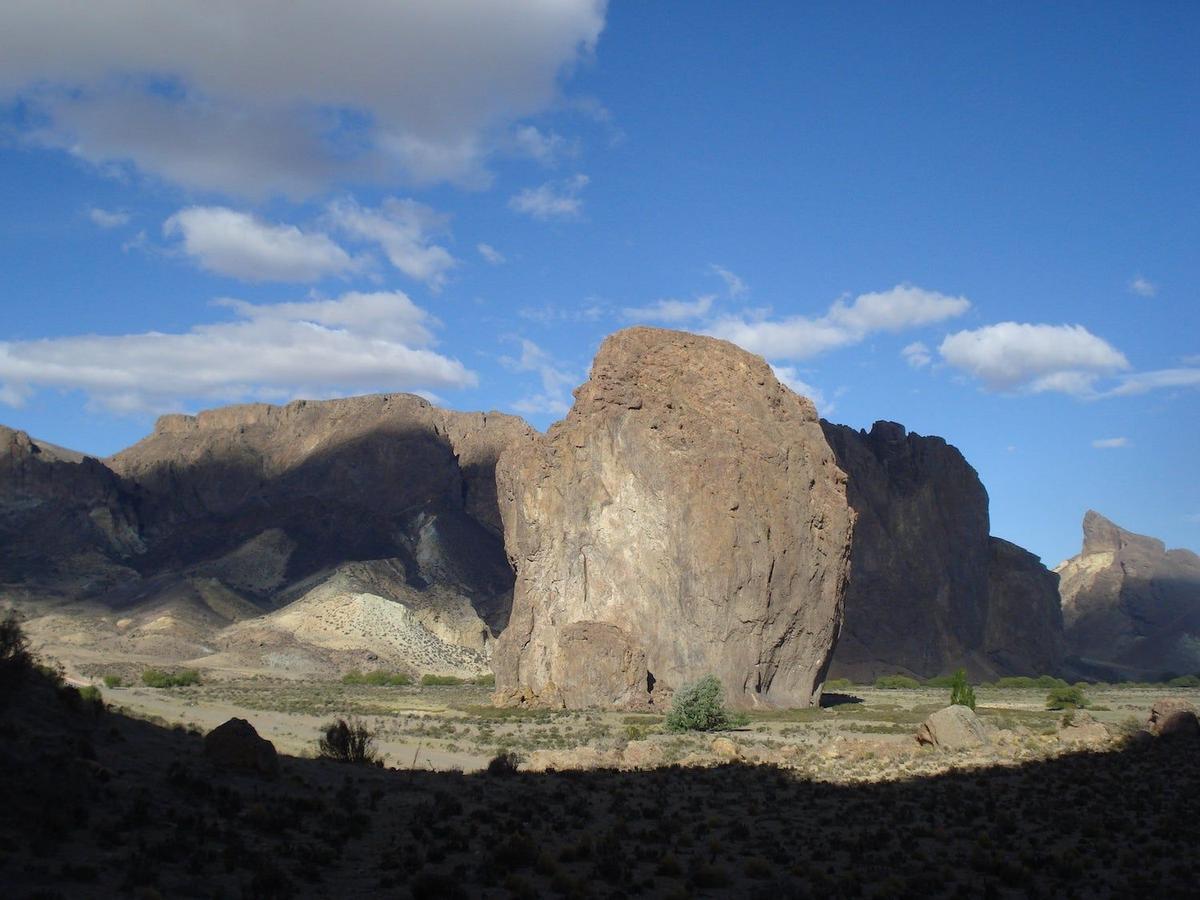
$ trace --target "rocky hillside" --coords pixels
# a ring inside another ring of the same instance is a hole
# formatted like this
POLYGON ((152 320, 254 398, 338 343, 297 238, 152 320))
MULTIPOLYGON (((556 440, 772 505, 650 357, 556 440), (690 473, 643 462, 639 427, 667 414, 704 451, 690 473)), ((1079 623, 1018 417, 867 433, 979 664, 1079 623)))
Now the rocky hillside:
MULTIPOLYGON (((446 412, 412 395, 377 395, 329 401, 298 401, 283 407, 255 404, 160 418, 152 435, 103 463, 40 457, 36 444, 12 432, 1 466, 3 525, 10 537, 3 579, 37 600, 55 596, 87 601, 96 618, 96 642, 111 639, 113 648, 182 658, 239 650, 244 629, 225 635, 221 629, 301 599, 337 605, 362 594, 401 604, 417 618, 383 608, 382 616, 412 625, 411 644, 446 651, 423 654, 421 662, 434 671, 478 671, 485 666, 491 643, 508 621, 513 577, 504 556, 493 469, 502 446, 530 431, 522 420, 508 415, 446 412), (115 574, 82 583, 99 559, 115 574), (430 632, 421 621, 432 616, 446 626, 430 632), (465 664, 457 648, 469 650, 465 664)), ((325 643, 317 641, 325 661, 337 664, 325 643)), ((353 650, 340 638, 332 644, 347 653, 353 650)), ((375 653, 367 640, 358 656, 375 653)))
POLYGON ((546 434, 510 444, 497 467, 507 552, 517 575, 512 618, 498 645, 494 663, 499 700, 512 703, 638 707, 654 704, 684 683, 711 672, 721 678, 733 703, 802 706, 816 702, 840 622, 852 517, 846 502, 845 479, 824 439, 812 403, 781 386, 763 360, 723 341, 661 329, 631 328, 606 338, 568 416, 546 434))
POLYGON ((897 671, 927 678, 964 666, 975 676, 1057 672, 1062 664, 1062 629, 1055 578, 1031 553, 989 535, 988 496, 978 476, 959 451, 940 438, 907 433, 901 424, 877 421, 869 433, 823 421, 824 432, 840 466, 847 474, 848 501, 857 514, 843 628, 830 675, 866 680, 897 671))
POLYGON ((1178 674, 1200 672, 1200 556, 1185 549, 1168 550, 1160 540, 1126 531, 1095 511, 1087 511, 1083 521, 1083 545, 1081 553, 1057 566, 1068 649, 1081 666, 1103 677, 1156 678, 1167 672, 1178 674))

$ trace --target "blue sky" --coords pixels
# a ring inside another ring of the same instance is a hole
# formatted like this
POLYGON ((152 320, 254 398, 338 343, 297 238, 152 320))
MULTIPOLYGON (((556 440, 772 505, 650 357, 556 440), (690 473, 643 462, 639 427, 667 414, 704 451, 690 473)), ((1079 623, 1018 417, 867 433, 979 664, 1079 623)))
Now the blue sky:
POLYGON ((51 441, 103 456, 144 436, 158 413, 242 402, 410 389, 452 408, 516 411, 542 429, 563 414, 602 337, 637 321, 717 334, 764 355, 830 419, 862 428, 883 417, 960 446, 990 490, 994 533, 1027 546, 1051 565, 1077 551, 1086 508, 1173 545, 1200 548, 1200 312, 1200 8, 1192 4, 728 4, 540 0, 524 3, 180 2, 149 9, 131 0, 0 2, 0 421, 51 441))

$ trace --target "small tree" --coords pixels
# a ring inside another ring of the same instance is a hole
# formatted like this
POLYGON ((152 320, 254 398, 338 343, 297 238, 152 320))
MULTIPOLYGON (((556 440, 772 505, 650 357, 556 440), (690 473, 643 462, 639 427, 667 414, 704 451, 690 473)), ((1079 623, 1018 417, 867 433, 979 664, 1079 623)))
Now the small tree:
POLYGON ((28 651, 27 641, 15 610, 9 610, 0 623, 0 687, 6 687, 19 681, 32 667, 33 662, 28 651))
POLYGON ((1052 689, 1046 698, 1046 709, 1051 710, 1060 710, 1065 709, 1070 710, 1087 708, 1089 702, 1083 689, 1078 686, 1065 686, 1052 689))
POLYGON ((319 740, 320 757, 341 762, 382 765, 382 760, 375 751, 374 744, 375 740, 374 733, 361 721, 352 718, 349 723, 343 719, 339 719, 325 727, 323 736, 319 740))
POLYGON ((697 681, 684 685, 673 697, 672 706, 665 723, 667 729, 674 732, 693 731, 717 731, 744 724, 748 721, 745 716, 731 716, 724 706, 724 691, 720 680, 714 675, 706 675, 697 681))
POLYGON ((951 705, 962 705, 974 710, 976 706, 976 701, 974 689, 967 681, 965 669, 961 668, 954 673, 951 683, 951 705))

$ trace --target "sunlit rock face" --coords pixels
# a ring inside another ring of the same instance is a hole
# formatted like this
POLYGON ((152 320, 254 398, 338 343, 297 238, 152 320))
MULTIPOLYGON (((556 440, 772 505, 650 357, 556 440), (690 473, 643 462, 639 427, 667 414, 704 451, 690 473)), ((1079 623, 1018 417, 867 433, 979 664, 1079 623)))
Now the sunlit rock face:
POLYGON ((1200 556, 1186 549, 1167 549, 1161 540, 1126 531, 1095 511, 1087 511, 1083 523, 1084 538, 1081 553, 1057 566, 1069 653, 1084 667, 1098 668, 1104 677, 1144 680, 1167 673, 1184 674, 1200 671, 1200 556))
POLYGON ((511 444, 501 456, 496 472, 507 551, 517 575, 512 616, 494 655, 498 703, 630 707, 660 706, 674 688, 711 672, 719 676, 733 705, 808 705, 816 702, 840 624, 853 516, 846 502, 845 479, 826 442, 811 402, 781 386, 764 360, 723 341, 672 331, 632 327, 606 339, 569 415, 545 434, 511 444))

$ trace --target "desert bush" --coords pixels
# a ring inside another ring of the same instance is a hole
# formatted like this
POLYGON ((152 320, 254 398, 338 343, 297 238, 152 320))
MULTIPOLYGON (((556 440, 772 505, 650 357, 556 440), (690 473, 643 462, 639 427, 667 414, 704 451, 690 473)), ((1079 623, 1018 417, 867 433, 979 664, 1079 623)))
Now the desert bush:
POLYGON ((901 674, 885 676, 877 677, 874 687, 884 689, 917 689, 922 685, 914 678, 901 674))
POLYGON ((464 679, 457 676, 430 674, 426 674, 421 677, 420 684, 423 686, 452 686, 461 685, 465 683, 464 679))
POLYGON ((975 693, 972 686, 967 681, 965 669, 959 668, 952 677, 950 705, 962 705, 974 710, 976 706, 975 693))
POLYGON ((1174 688, 1200 688, 1200 676, 1194 675, 1186 675, 1173 678, 1167 681, 1168 686, 1174 688))
POLYGON ((355 718, 348 721, 339 718, 336 722, 328 724, 318 742, 319 757, 347 763, 382 765, 382 761, 375 749, 375 734, 363 723, 355 718))
POLYGON ((151 668, 145 670, 142 675, 142 681, 147 686, 155 688, 167 688, 196 685, 200 683, 200 673, 194 669, 185 670, 173 673, 151 668))
POLYGON ((32 660, 28 650, 27 640, 15 611, 9 610, 0 623, 0 687, 6 687, 20 680, 32 668, 32 660))
POLYGON ((103 677, 104 686, 110 689, 119 688, 123 686, 123 681, 120 676, 113 674, 108 674, 103 677))
POLYGON ((478 676, 471 681, 475 685, 480 686, 495 687, 495 674, 489 673, 484 675, 478 676))
POLYGON ((849 689, 853 687, 851 680, 847 678, 836 678, 825 681, 824 690, 831 690, 833 691, 849 689))
POLYGON ((949 688, 953 687, 955 675, 940 675, 922 680, 922 686, 933 688, 949 688))
POLYGON ((354 670, 345 674, 342 679, 342 683, 348 685, 393 686, 405 686, 413 684, 413 680, 409 674, 379 670, 364 673, 358 670, 354 670))
POLYGON ((671 708, 664 723, 671 732, 724 730, 746 724, 749 718, 743 715, 731 715, 724 705, 724 689, 719 679, 714 675, 706 675, 697 681, 685 685, 674 695, 671 708))
POLYGON ((511 751, 507 751, 499 754, 490 760, 486 768, 487 775, 496 776, 507 776, 516 774, 518 770, 519 759, 517 755, 511 751))
POLYGON ((1088 706, 1088 701, 1082 688, 1078 686, 1063 685, 1052 689, 1046 697, 1046 708, 1050 710, 1073 709, 1081 709, 1088 706))

